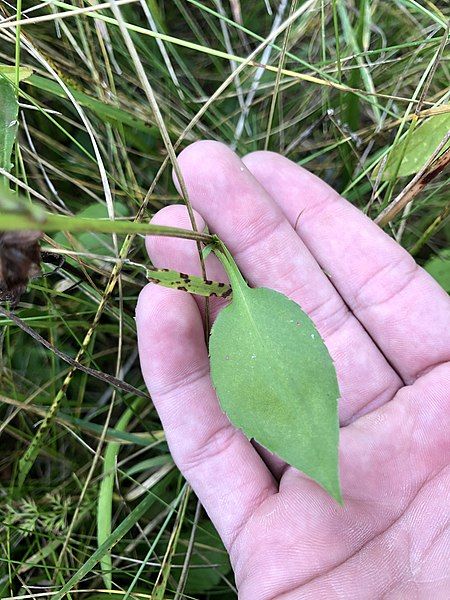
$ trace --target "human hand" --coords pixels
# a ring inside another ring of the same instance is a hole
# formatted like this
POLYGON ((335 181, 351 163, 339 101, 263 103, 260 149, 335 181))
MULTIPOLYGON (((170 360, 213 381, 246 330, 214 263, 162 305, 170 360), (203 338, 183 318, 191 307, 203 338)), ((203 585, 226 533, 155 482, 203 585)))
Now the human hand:
MULTIPOLYGON (((334 359, 340 386, 340 476, 345 507, 341 508, 320 486, 254 443, 232 426, 220 408, 211 383, 201 315, 201 301, 187 294, 149 284, 140 295, 137 312, 140 359, 144 377, 162 421, 174 460, 198 495, 229 551, 241 600, 344 598, 447 598, 450 587, 448 510, 450 489, 448 412, 450 407, 450 298, 427 273, 417 266, 411 256, 365 216, 316 177, 277 154, 259 151, 241 159, 217 142, 197 142, 181 153, 179 161, 192 204, 229 248, 250 285, 274 288, 296 301, 313 319, 334 359)), ((152 237, 146 242, 154 265, 200 275, 195 242, 152 237)), ((160 210, 152 222, 188 228, 189 224, 185 207, 171 206, 160 210)), ((206 268, 210 279, 225 281, 225 274, 216 258, 209 255, 206 268)), ((216 299, 211 302, 213 317, 224 303, 216 299)), ((205 222, 197 213, 197 228, 203 229, 205 222)))

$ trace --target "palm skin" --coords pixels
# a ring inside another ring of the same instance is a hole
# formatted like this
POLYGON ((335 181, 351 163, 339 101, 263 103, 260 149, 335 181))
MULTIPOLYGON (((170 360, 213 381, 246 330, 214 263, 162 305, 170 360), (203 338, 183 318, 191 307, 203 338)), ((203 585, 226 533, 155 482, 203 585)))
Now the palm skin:
MULTIPOLYGON (((226 242, 246 278, 253 285, 272 287, 297 301, 317 325, 335 362, 340 386, 340 468, 344 507, 339 507, 317 484, 248 439, 225 418, 211 386, 201 315, 202 303, 185 293, 149 285, 142 291, 137 308, 138 336, 142 371, 163 424, 174 459, 198 495, 230 553, 240 600, 366 598, 449 598, 449 493, 450 489, 448 412, 450 400, 450 298, 393 240, 323 182, 279 155, 259 151, 241 160, 226 147, 216 142, 197 142, 180 154, 179 163, 200 230, 206 224, 226 242)), ((185 240, 149 237, 147 246, 154 265, 200 274, 195 244, 185 240)), ((184 227, 190 226, 185 208, 171 205, 153 217, 156 223, 184 227)), ((208 257, 207 273, 211 279, 226 279, 218 260, 208 257)), ((223 301, 212 302, 213 317, 223 305, 223 301)))

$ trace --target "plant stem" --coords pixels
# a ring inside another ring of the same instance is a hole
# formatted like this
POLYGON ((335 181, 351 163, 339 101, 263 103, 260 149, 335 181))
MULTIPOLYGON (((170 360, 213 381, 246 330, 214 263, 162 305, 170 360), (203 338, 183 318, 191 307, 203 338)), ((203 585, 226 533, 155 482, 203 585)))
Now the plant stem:
MULTIPOLYGON (((214 244, 213 250, 219 260, 227 273, 233 292, 238 291, 244 287, 248 287, 233 257, 228 249, 222 241, 216 236, 214 236, 215 246, 214 244)), ((234 298, 238 298, 238 294, 234 294, 234 298)))
POLYGON ((74 217, 45 213, 38 218, 25 214, 0 213, 0 231, 29 230, 35 230, 49 232, 67 231, 72 232, 85 232, 127 234, 135 234, 156 235, 196 240, 208 244, 212 242, 214 238, 208 234, 185 229, 138 222, 74 217))

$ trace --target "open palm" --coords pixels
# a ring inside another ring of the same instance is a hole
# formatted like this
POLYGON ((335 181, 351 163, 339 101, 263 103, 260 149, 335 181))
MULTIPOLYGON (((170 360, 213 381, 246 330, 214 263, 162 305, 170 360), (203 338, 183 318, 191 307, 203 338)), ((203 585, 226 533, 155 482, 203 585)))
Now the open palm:
MULTIPOLYGON (((340 472, 345 507, 341 508, 317 484, 249 440, 226 419, 211 386, 200 302, 187 294, 150 284, 142 291, 137 308, 140 357, 144 377, 162 421, 174 459, 198 495, 229 551, 241 600, 324 598, 448 598, 450 593, 449 478, 450 332, 450 298, 400 247, 365 216, 316 177, 279 155, 262 151, 240 159, 224 145, 214 142, 197 142, 180 154, 179 161, 200 230, 206 224, 225 241, 250 285, 272 287, 293 299, 310 315, 322 335, 335 362, 340 386, 340 472)), ((150 238, 147 247, 155 265, 199 274, 195 243, 180 239, 150 238)), ((184 206, 170 206, 157 213, 153 222, 186 228, 189 222, 184 206)), ((208 277, 223 281, 225 276, 215 256, 207 258, 208 277)), ((224 303, 217 300, 211 304, 213 317, 224 303)))

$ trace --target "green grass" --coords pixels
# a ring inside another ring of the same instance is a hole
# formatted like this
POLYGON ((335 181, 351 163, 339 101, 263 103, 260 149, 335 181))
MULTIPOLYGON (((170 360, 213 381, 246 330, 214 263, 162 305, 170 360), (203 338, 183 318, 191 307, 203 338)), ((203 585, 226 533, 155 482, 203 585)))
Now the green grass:
MULTIPOLYGON (((145 393, 137 359, 134 312, 137 296, 145 281, 146 258, 142 234, 151 215, 163 206, 181 201, 172 184, 169 157, 196 139, 212 138, 234 146, 239 154, 266 147, 283 154, 319 175, 374 219, 403 191, 412 176, 401 177, 394 167, 383 177, 383 169, 397 160, 396 145, 405 153, 418 121, 450 104, 450 54, 446 26, 450 13, 445 3, 416 0, 327 0, 287 2, 280 33, 268 42, 279 3, 271 0, 273 15, 268 14, 265 1, 240 2, 243 22, 236 22, 228 1, 136 0, 94 13, 90 1, 58 2, 36 9, 38 2, 0 3, 1 19, 29 21, 14 29, 0 23, 0 64, 12 66, 10 80, 20 92, 19 128, 8 187, 19 190, 27 205, 12 217, 1 206, 0 226, 12 221, 30 227, 30 202, 53 214, 43 246, 64 253, 67 263, 57 272, 33 281, 14 314, 60 352, 54 352, 5 315, 0 317, 0 599, 64 590, 68 598, 188 598, 229 600, 237 597, 227 556, 207 518, 172 462, 158 418, 150 400, 139 403, 134 394, 67 365, 61 353, 95 370, 118 377, 145 393), (20 67, 32 67, 34 75, 19 83, 20 67), (249 91, 255 96, 243 120, 241 116, 249 91), (268 68, 258 73, 257 64, 265 53, 268 68), (98 505, 101 509, 99 535, 96 526, 98 505), (117 216, 117 224, 97 219, 117 216)), ((422 264, 433 264, 433 272, 448 282, 448 270, 435 262, 450 242, 448 185, 445 173, 434 179, 384 226, 422 264)))

